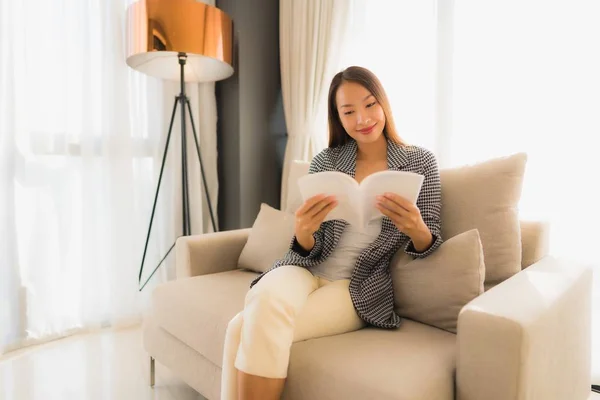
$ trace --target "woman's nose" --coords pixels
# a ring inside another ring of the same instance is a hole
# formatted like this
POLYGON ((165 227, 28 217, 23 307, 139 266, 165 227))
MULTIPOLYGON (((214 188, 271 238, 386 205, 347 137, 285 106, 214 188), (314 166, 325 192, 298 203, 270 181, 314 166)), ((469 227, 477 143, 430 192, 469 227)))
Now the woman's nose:
POLYGON ((357 112, 357 122, 358 124, 362 124, 366 121, 367 117, 364 113, 360 112, 357 112))

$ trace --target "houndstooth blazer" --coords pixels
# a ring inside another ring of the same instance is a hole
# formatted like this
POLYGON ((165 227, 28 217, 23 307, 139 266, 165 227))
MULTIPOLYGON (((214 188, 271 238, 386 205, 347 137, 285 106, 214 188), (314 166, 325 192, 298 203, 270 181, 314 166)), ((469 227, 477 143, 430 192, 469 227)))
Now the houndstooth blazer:
MULTIPOLYGON (((367 323, 382 328, 397 328, 402 320, 394 311, 394 296, 389 264, 395 253, 401 248, 415 258, 424 258, 434 252, 442 243, 441 232, 441 187, 437 161, 433 153, 423 148, 415 146, 403 146, 388 141, 387 161, 389 169, 415 172, 424 175, 423 186, 416 202, 422 217, 434 237, 434 241, 430 248, 422 253, 417 253, 408 235, 399 231, 388 216, 383 218, 381 233, 373 243, 363 250, 357 259, 349 287, 351 298, 359 316, 367 323)), ((324 261, 334 250, 347 224, 344 220, 330 220, 322 223, 320 229, 314 234, 315 242, 313 249, 304 256, 295 250, 296 237, 292 238, 289 251, 268 270, 253 280, 250 287, 254 286, 267 272, 284 265, 293 265, 310 268, 324 261)), ((354 177, 356 168, 357 142, 351 139, 348 143, 334 148, 326 148, 313 158, 308 173, 337 170, 354 177)))

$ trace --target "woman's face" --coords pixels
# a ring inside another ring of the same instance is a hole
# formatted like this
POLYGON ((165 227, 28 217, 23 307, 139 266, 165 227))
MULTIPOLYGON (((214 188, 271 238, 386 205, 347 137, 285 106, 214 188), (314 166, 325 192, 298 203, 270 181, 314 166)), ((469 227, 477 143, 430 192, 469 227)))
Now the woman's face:
POLYGON ((348 134, 359 143, 371 143, 377 141, 382 135, 385 125, 385 115, 383 109, 374 96, 364 87, 358 83, 346 81, 341 84, 336 93, 336 103, 341 123, 348 134))

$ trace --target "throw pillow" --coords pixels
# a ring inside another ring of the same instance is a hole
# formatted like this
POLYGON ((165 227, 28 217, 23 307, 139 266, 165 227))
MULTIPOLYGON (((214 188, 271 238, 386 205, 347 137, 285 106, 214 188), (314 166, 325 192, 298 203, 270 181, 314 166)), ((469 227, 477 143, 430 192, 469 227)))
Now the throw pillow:
POLYGON ((483 248, 486 272, 485 289, 487 290, 520 271, 522 250, 520 225, 518 213, 518 204, 520 200, 527 156, 524 152, 505 157, 497 158, 476 164, 440 170, 442 193, 442 238, 447 239, 460 233, 473 229, 478 229, 483 248))
POLYGON ((253 225, 246 243, 242 251, 238 260, 238 267, 258 272, 264 272, 271 268, 272 264, 278 259, 282 258, 289 249, 292 238, 294 234, 295 220, 294 214, 284 212, 276 209, 262 202, 259 213, 253 225))
POLYGON ((484 289, 483 285, 485 274, 484 256, 478 231, 473 229, 453 237, 444 242, 436 251, 427 257, 414 259, 402 251, 398 252, 391 262, 390 267, 394 290, 395 310, 398 315, 448 331, 456 333, 457 323, 459 313, 466 304, 483 293, 484 289))

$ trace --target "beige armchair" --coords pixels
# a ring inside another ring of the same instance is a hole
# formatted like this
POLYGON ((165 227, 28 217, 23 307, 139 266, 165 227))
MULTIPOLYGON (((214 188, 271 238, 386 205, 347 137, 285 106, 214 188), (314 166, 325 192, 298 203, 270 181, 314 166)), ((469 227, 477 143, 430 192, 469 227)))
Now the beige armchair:
MULTIPOLYGON (((290 400, 376 399, 381 400, 586 400, 590 394, 591 340, 591 303, 592 275, 591 270, 548 256, 548 226, 537 222, 521 222, 522 271, 485 292, 464 307, 459 316, 457 334, 406 319, 399 330, 383 330, 369 327, 355 332, 293 343, 288 377, 283 398, 290 400)), ((243 309, 244 298, 256 273, 238 269, 238 260, 251 229, 238 230, 180 238, 176 245, 176 280, 157 286, 152 295, 152 312, 144 322, 143 345, 151 358, 152 368, 155 359, 168 368, 201 394, 211 400, 220 398, 221 365, 226 327, 231 318, 243 309)))

